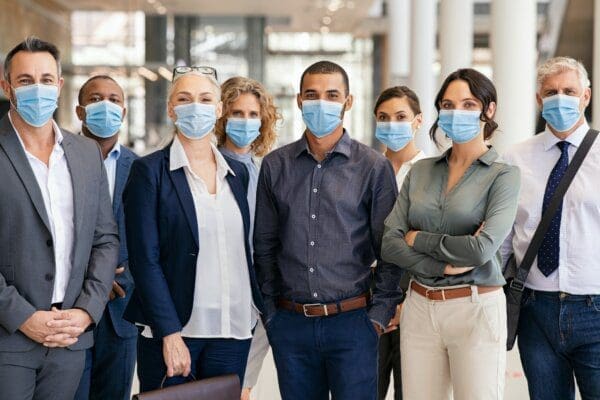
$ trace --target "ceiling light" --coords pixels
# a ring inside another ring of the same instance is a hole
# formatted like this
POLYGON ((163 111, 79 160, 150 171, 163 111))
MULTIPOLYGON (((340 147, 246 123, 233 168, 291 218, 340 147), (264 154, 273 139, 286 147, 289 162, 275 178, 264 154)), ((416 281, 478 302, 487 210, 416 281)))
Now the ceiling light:
POLYGON ((329 33, 330 30, 329 27, 325 26, 321 26, 320 31, 322 34, 326 34, 329 33))
POLYGON ((324 16, 326 17, 323 17, 322 21, 324 25, 330 25, 332 21, 332 18, 328 16, 324 16))

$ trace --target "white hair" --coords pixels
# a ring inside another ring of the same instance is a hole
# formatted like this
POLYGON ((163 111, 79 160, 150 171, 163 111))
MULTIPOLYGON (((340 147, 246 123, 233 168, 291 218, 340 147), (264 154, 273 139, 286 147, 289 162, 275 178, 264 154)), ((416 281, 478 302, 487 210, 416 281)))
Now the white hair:
POLYGON ((581 62, 569 57, 555 57, 550 59, 549 59, 539 66, 537 70, 537 90, 539 91, 544 82, 548 77, 553 76, 566 71, 575 71, 578 76, 580 84, 583 89, 590 87, 590 82, 587 71, 581 62))
POLYGON ((167 99, 170 99, 176 82, 183 76, 193 75, 205 77, 214 87, 215 91, 216 97, 219 101, 221 97, 221 88, 217 80, 211 75, 198 72, 194 71, 190 71, 190 72, 183 74, 175 76, 168 90, 167 99))

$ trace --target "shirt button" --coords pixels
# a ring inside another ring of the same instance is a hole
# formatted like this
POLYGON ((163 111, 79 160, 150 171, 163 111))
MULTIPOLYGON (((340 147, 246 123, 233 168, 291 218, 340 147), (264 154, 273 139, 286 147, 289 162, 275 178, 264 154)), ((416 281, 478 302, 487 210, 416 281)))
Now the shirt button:
POLYGON ((312 240, 310 243, 310 246, 314 246, 315 244, 314 240, 313 242, 312 240))
POLYGON ((48 281, 52 281, 54 278, 55 277, 51 274, 49 273, 45 275, 45 280, 48 281))
POLYGON ((322 168, 322 165, 321 164, 317 164, 317 168, 320 168, 318 169, 322 168))
POLYGON ((314 215, 311 215, 312 220, 313 219, 316 219, 316 215, 312 214, 314 215))
POLYGON ((318 296, 317 292, 314 292, 313 295, 314 298, 317 298, 318 296))
POLYGON ((309 272, 313 273, 314 272, 314 268, 310 267, 309 270, 309 272))
POLYGON ((316 193, 318 192, 318 189, 317 188, 313 188, 313 192, 316 193))
POLYGON ((53 244, 52 239, 48 239, 46 242, 46 244, 48 247, 52 247, 53 244))

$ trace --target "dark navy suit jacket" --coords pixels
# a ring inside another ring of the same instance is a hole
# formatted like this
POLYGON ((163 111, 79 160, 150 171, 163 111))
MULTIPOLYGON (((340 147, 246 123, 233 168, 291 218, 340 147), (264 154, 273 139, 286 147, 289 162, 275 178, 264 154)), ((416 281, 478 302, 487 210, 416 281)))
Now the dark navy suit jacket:
MULTIPOLYGON (((191 316, 196 278, 196 263, 202 238, 198 238, 198 227, 192 196, 183 168, 171 171, 169 167, 170 146, 137 160, 133 163, 124 194, 125 217, 130 269, 136 283, 134 294, 125 312, 125 318, 132 322, 150 326, 154 337, 159 338, 181 331, 191 316)), ((254 304, 261 312, 263 307, 253 266, 249 242, 250 215, 247 201, 248 173, 243 163, 225 158, 235 175, 229 173, 226 177, 242 215, 245 237, 245 249, 254 304)))
POLYGON ((123 338, 137 336, 137 328, 129 322, 123 319, 123 315, 134 290, 134 283, 128 265, 128 253, 126 243, 125 220, 122 199, 123 193, 133 161, 138 158, 135 153, 121 145, 121 152, 117 161, 115 183, 113 198, 113 214, 118 226, 120 245, 118 265, 126 267, 124 273, 117 275, 115 279, 127 294, 125 298, 116 298, 108 303, 107 310, 116 334, 123 338))

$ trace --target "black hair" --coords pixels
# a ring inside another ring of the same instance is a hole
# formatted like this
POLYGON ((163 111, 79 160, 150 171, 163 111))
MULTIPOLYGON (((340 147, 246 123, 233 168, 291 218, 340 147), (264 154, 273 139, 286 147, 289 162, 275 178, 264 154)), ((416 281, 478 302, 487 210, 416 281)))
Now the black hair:
POLYGON ((407 98, 409 106, 414 114, 417 115, 423 111, 421 111, 419 99, 415 92, 406 86, 395 86, 384 90, 379 96, 376 101, 373 112, 376 114, 378 109, 381 104, 388 100, 395 98, 407 98))
POLYGON ((78 93, 78 101, 79 105, 81 105, 83 101, 83 95, 88 85, 94 81, 101 79, 104 80, 108 80, 114 82, 118 87, 122 89, 115 79, 107 75, 95 75, 88 79, 81 87, 78 93))
MULTIPOLYGON (((441 102, 448 87, 453 81, 458 80, 464 81, 468 84, 469 89, 473 96, 481 102, 483 106, 482 111, 480 116, 480 120, 485 123, 484 130, 484 139, 487 140, 493 136, 494 131, 498 128, 498 124, 494 121, 493 116, 490 119, 486 114, 490 104, 492 102, 497 104, 497 93, 493 82, 488 78, 477 70, 470 68, 459 69, 449 75, 444 81, 435 99, 435 107, 439 114, 441 102)), ((439 115, 429 131, 430 136, 434 143, 438 144, 435 136, 438 125, 439 115)))
POLYGON ((319 61, 309 66, 303 73, 300 80, 300 93, 302 93, 302 89, 303 81, 306 75, 319 74, 334 74, 338 73, 342 75, 346 91, 345 90, 346 97, 349 93, 349 79, 347 74, 345 70, 339 65, 333 62, 324 60, 323 61, 319 61))

